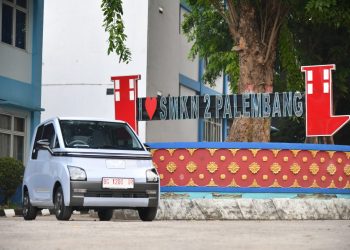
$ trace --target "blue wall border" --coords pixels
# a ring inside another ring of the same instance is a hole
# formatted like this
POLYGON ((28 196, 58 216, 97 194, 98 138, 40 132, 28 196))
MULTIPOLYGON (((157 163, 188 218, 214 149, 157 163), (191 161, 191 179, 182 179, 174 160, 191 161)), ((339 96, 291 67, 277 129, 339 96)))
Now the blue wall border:
POLYGON ((335 151, 343 151, 350 152, 350 146, 344 145, 317 144, 287 143, 269 143, 247 142, 166 142, 164 143, 148 143, 152 149, 159 149, 166 148, 164 149, 172 148, 170 149, 179 148, 208 148, 227 149, 232 148, 237 149, 274 149, 297 150, 312 150, 335 151))
POLYGON ((229 187, 204 187, 182 186, 161 186, 161 192, 207 192, 230 193, 298 193, 307 194, 311 193, 334 194, 350 194, 350 189, 325 188, 265 188, 253 187, 249 188, 229 187))

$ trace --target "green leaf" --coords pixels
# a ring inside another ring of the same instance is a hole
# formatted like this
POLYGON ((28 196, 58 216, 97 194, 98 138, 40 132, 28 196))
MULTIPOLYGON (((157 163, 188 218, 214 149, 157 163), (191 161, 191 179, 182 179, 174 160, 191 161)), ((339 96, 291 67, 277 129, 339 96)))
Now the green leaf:
POLYGON ((123 12, 122 4, 122 0, 102 0, 101 7, 104 16, 103 27, 105 27, 105 31, 109 33, 109 43, 107 51, 108 56, 111 53, 116 53, 119 57, 119 62, 129 63, 131 60, 131 53, 129 49, 125 44, 127 37, 125 34, 125 30, 122 18, 123 12))

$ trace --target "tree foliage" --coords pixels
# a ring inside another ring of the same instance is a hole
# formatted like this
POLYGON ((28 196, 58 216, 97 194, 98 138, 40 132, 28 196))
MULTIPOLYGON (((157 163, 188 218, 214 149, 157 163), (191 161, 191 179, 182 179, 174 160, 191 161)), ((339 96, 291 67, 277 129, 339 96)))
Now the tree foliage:
MULTIPOLYGON (((339 0, 335 1, 318 0, 316 1, 311 0, 307 1, 297 1, 293 4, 289 15, 281 31, 279 42, 278 58, 276 66, 275 90, 281 91, 286 89, 297 90, 304 90, 305 84, 303 79, 304 75, 300 73, 300 65, 313 65, 336 64, 336 69, 333 73, 333 101, 334 113, 339 114, 345 114, 341 105, 345 104, 349 98, 350 76, 350 62, 348 59, 350 52, 350 46, 348 42, 350 39, 350 1, 339 0)), ((291 131, 290 126, 295 127, 300 127, 303 131, 303 127, 298 119, 290 119, 290 124, 277 122, 281 132, 273 136, 279 138, 288 138, 293 142, 296 133, 291 131)), ((339 144, 346 144, 346 138, 349 136, 335 136, 335 142, 339 144)), ((345 134, 349 135, 350 131, 346 132, 346 126, 338 134, 345 134)), ((327 138, 328 142, 332 142, 332 138, 327 138)))
MULTIPOLYGON (((346 58, 345 54, 341 51, 347 51, 348 43, 347 34, 344 33, 344 29, 350 29, 350 1, 342 0, 314 0, 302 1, 285 1, 284 9, 288 11, 288 18, 281 23, 282 27, 279 33, 278 52, 278 61, 276 65, 276 72, 277 77, 282 77, 288 90, 300 90, 304 88, 304 84, 300 70, 301 64, 316 64, 323 60, 323 63, 336 62, 341 66, 344 61, 340 57, 346 58), (325 52, 329 55, 320 55, 321 51, 325 52), (282 68, 284 75, 279 76, 282 68), (320 51, 314 51, 316 47, 320 51)), ((220 74, 220 70, 230 75, 232 79, 237 79, 238 65, 237 56, 233 56, 230 52, 236 43, 231 37, 228 23, 229 21, 222 16, 227 15, 219 12, 221 11, 227 11, 229 7, 223 8, 224 1, 204 0, 197 1, 193 0, 187 0, 192 12, 186 18, 183 24, 183 29, 189 40, 193 45, 190 55, 193 59, 197 54, 201 57, 207 59, 207 68, 203 78, 208 82, 214 82, 216 77, 220 74)), ((261 38, 266 31, 262 24, 266 18, 273 18, 263 14, 267 11, 267 3, 272 1, 264 1, 256 0, 251 2, 256 6, 256 13, 260 18, 260 26, 261 38)), ((225 1, 229 3, 237 4, 236 1, 225 1)), ((342 92, 344 92, 344 86, 342 86, 342 92)))
POLYGON ((330 26, 337 27, 344 26, 350 28, 350 2, 346 0, 308 0, 306 4, 305 10, 309 17, 309 21, 313 23, 320 24, 327 24, 330 26))
MULTIPOLYGON (((190 57, 194 58, 197 55, 206 60, 206 69, 203 76, 203 80, 213 86, 216 78, 223 73, 228 74, 231 80, 230 82, 236 84, 240 81, 239 76, 239 54, 245 49, 254 49, 258 60, 264 65, 273 54, 274 42, 277 38, 282 21, 287 11, 287 5, 282 1, 243 1, 203 0, 186 0, 191 12, 186 17, 182 27, 184 32, 188 36, 188 41, 194 43, 190 52, 190 57), (240 31, 246 17, 243 10, 245 6, 250 6, 255 11, 256 17, 256 21, 251 29, 257 29, 258 37, 262 46, 254 48, 243 48, 245 41, 243 40, 244 36, 240 31)), ((233 84, 230 89, 237 91, 233 84)))
MULTIPOLYGON (((322 0, 317 1, 309 0, 306 4, 304 9, 297 11, 288 20, 290 29, 293 33, 295 37, 294 43, 297 49, 302 65, 322 65, 331 63, 336 65, 336 70, 332 73, 333 83, 333 113, 338 114, 348 114, 348 110, 341 105, 349 105, 350 93, 350 63, 349 59, 350 51, 350 45, 348 42, 350 39, 350 2, 345 0, 328 1, 322 0)), ((349 144, 350 123, 338 132, 333 141, 333 137, 325 138, 319 138, 326 143, 349 144)))
POLYGON ((12 195, 14 195, 18 187, 22 182, 23 175, 24 171, 24 168, 23 163, 13 158, 7 157, 2 157, 4 158, 0 158, 0 194, 4 196, 4 203, 8 203, 12 195))
POLYGON ((277 52, 277 60, 275 68, 276 74, 275 72, 274 87, 275 91, 299 91, 303 90, 304 86, 304 81, 300 69, 302 63, 300 60, 300 53, 295 45, 295 41, 296 37, 291 31, 286 21, 281 28, 281 31, 279 37, 277 52))
POLYGON ((349 42, 350 36, 350 1, 342 0, 334 0, 330 1, 322 0, 317 1, 309 0, 303 9, 298 12, 296 11, 294 16, 289 19, 289 27, 295 36, 294 43, 297 49, 300 60, 303 65, 331 64, 330 63, 336 64, 336 70, 333 74, 333 93, 335 105, 340 98, 344 98, 349 94, 350 66, 349 56, 350 52, 350 46, 349 42))
POLYGON ((109 35, 109 44, 107 53, 115 52, 119 57, 119 62, 129 63, 131 59, 131 53, 129 49, 125 44, 127 37, 124 30, 124 24, 122 19, 123 11, 122 4, 122 0, 102 0, 101 8, 103 12, 104 18, 103 25, 106 31, 109 35))
POLYGON ((212 85, 220 74, 224 73, 230 76, 232 82, 237 82, 239 77, 238 58, 237 54, 232 52, 231 50, 234 45, 234 42, 229 32, 229 28, 228 24, 216 9, 212 8, 209 1, 199 1, 195 4, 190 1, 191 13, 185 15, 185 19, 182 24, 182 28, 188 39, 188 41, 193 43, 189 55, 189 59, 194 59, 197 55, 205 60, 206 64, 206 69, 203 76, 203 81, 212 85))

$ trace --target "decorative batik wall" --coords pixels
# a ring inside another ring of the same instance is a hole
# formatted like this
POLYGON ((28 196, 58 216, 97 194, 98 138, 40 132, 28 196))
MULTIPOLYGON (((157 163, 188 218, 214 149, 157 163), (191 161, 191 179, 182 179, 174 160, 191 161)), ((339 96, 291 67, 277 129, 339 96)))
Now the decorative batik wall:
POLYGON ((282 192, 333 193, 350 194, 350 146, 328 145, 269 143, 153 143, 151 145, 154 164, 159 172, 163 191, 211 191, 242 192, 282 192))

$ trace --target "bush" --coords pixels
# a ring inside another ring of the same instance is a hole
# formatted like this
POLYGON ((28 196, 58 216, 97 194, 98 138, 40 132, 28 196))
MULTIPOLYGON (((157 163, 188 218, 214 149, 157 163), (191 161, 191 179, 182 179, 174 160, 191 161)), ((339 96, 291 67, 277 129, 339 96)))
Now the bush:
POLYGON ((0 194, 4 196, 4 202, 2 203, 9 204, 11 196, 14 195, 18 187, 22 182, 24 170, 24 167, 21 161, 19 161, 13 158, 7 157, 2 157, 4 158, 0 158, 0 194))

